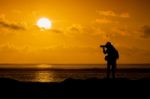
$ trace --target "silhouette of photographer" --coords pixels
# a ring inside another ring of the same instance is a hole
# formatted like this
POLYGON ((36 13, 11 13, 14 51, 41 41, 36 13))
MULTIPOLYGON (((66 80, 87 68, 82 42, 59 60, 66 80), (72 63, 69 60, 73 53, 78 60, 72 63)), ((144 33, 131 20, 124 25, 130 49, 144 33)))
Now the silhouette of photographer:
POLYGON ((119 59, 119 54, 115 47, 110 43, 112 42, 107 42, 106 45, 101 45, 100 47, 104 48, 103 49, 103 53, 106 54, 105 59, 107 62, 107 78, 109 79, 110 78, 110 74, 112 74, 112 78, 115 79, 115 74, 117 66, 117 59, 119 59))

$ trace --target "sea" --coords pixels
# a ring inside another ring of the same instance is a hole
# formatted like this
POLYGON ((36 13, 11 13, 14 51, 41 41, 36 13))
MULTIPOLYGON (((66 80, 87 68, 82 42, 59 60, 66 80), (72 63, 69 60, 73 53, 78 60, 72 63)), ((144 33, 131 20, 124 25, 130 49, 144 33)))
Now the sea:
MULTIPOLYGON (((80 79, 84 80, 85 79, 96 78, 101 79, 106 78, 106 65, 104 64, 55 64, 51 65, 47 64, 1 64, 0 67, 0 78, 8 78, 24 82, 61 82, 69 78, 76 79, 80 79)), ((120 64, 117 66, 116 77, 119 78, 125 78, 133 80, 142 79, 150 79, 150 64, 120 64)))

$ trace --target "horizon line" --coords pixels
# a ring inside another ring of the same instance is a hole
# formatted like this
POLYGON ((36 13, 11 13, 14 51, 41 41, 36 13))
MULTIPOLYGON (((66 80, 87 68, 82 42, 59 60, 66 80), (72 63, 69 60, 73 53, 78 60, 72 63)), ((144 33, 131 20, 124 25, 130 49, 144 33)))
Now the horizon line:
MULTIPOLYGON (((53 64, 49 63, 0 63, 0 65, 104 65, 107 63, 51 63, 53 64)), ((150 65, 150 63, 118 63, 118 65, 150 65)))

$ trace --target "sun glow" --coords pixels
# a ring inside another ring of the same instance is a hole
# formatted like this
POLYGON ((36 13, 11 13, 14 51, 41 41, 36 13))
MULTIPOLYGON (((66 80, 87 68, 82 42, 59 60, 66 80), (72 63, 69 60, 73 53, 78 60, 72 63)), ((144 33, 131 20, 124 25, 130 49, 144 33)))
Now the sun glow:
POLYGON ((52 28, 52 24, 51 20, 50 20, 47 18, 40 18, 37 22, 37 26, 42 29, 51 29, 52 28))

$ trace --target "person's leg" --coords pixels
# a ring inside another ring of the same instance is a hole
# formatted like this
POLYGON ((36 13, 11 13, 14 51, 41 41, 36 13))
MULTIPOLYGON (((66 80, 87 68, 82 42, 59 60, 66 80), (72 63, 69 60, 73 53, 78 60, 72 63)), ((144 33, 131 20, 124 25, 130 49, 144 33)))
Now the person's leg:
POLYGON ((107 77, 109 80, 110 76, 110 65, 111 64, 107 63, 107 77))
POLYGON ((115 61, 112 65, 112 70, 111 68, 112 74, 113 79, 115 79, 116 67, 116 63, 115 61))

